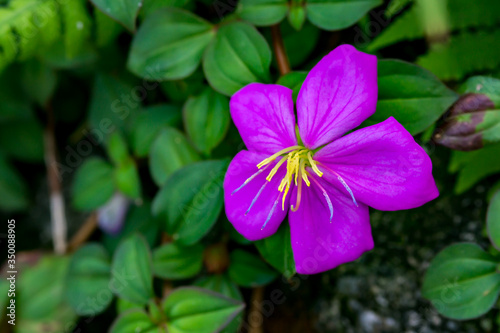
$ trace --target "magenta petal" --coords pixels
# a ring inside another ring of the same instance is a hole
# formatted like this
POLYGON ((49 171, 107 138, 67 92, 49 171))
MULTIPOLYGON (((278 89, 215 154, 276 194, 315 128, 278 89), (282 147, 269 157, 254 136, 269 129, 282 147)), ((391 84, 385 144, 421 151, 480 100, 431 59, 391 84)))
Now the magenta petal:
POLYGON ((292 90, 279 85, 252 83, 241 89, 233 95, 230 101, 230 109, 232 118, 248 150, 263 152, 271 154, 288 147, 297 145, 297 141, 295 131, 295 119, 293 102, 292 97, 292 90))
MULTIPOLYGON (((289 216, 292 248, 297 272, 301 274, 313 274, 332 269, 344 263, 356 260, 366 251, 371 250, 374 246, 370 228, 368 207, 362 204, 355 206, 349 197, 334 188, 323 180, 319 178, 319 182, 329 194, 333 207, 333 217, 330 223, 330 211, 322 191, 316 184, 312 183, 310 187, 303 187, 302 192, 302 200, 297 212, 290 211, 289 216)), ((294 189, 294 199, 297 193, 294 189)))
POLYGON ((297 104, 298 122, 301 138, 307 147, 313 149, 330 142, 359 125, 375 112, 378 91, 377 84, 377 57, 357 51, 352 45, 341 45, 324 57, 309 73, 298 95, 297 104))
POLYGON ((224 180, 224 196, 226 215, 237 231, 246 238, 253 241, 267 237, 275 233, 288 211, 289 199, 286 199, 284 212, 282 209, 282 193, 278 191, 278 187, 286 172, 286 166, 282 166, 269 183, 266 178, 275 163, 273 163, 265 170, 240 189, 234 193, 246 180, 258 171, 257 164, 267 157, 267 154, 245 151, 241 151, 235 157, 230 164, 224 180), (252 202, 260 190, 261 192, 253 204, 252 202), (247 213, 248 208, 252 205, 251 210, 247 213))
MULTIPOLYGON (((409 132, 391 116, 384 122, 358 130, 341 138, 326 146, 316 153, 314 159, 340 175, 352 191, 356 200, 379 210, 397 210, 414 208, 422 205, 438 196, 439 194, 432 175, 432 166, 430 158, 421 146, 417 144, 409 132)), ((320 167, 326 174, 322 177, 345 193, 348 193, 336 175, 320 167)))

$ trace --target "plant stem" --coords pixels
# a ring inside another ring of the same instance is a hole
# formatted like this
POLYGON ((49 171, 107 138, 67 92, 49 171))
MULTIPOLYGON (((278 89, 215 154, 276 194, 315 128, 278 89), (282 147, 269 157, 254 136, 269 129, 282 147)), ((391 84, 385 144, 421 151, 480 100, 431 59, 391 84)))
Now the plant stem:
MULTIPOLYGON (((262 309, 261 309, 264 296, 265 287, 255 287, 252 291, 250 306, 248 313, 248 322, 251 323, 247 333, 263 333, 264 331, 263 327, 264 323, 254 326, 250 317, 251 313, 257 313, 262 314, 262 309)), ((264 315, 263 318, 264 320, 264 315)))
POLYGON ((92 234, 97 227, 98 223, 97 217, 97 213, 93 212, 87 219, 84 223, 76 233, 71 239, 68 246, 67 251, 72 252, 78 249, 81 245, 85 243, 86 241, 92 234))
POLYGON ((65 254, 67 246, 66 242, 67 230, 67 226, 65 214, 65 205, 60 182, 61 178, 57 166, 57 151, 55 135, 55 121, 52 107, 50 101, 46 108, 47 114, 47 126, 44 135, 45 153, 44 151, 48 182, 50 193, 50 203, 52 230, 52 237, 56 254, 65 254))
POLYGON ((285 48, 279 24, 271 26, 271 31, 274 51, 280 73, 283 76, 291 71, 288 57, 285 48))

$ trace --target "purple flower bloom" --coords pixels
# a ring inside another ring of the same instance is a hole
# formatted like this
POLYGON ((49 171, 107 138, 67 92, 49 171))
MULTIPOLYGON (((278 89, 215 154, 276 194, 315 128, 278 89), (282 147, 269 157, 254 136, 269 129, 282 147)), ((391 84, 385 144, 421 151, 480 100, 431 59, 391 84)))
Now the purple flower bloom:
POLYGON ((323 58, 309 73, 297 97, 298 138, 291 90, 280 85, 254 83, 242 88, 230 99, 231 116, 248 150, 240 151, 231 162, 224 181, 225 207, 228 219, 241 234, 250 240, 258 240, 274 234, 288 213, 291 232, 291 240, 297 272, 303 274, 318 273, 356 259, 374 247, 369 220, 368 206, 381 210, 399 210, 417 207, 437 197, 438 193, 432 174, 431 160, 408 132, 392 117, 381 123, 343 135, 358 126, 375 112, 377 100, 377 57, 357 51, 353 46, 342 45, 323 58))

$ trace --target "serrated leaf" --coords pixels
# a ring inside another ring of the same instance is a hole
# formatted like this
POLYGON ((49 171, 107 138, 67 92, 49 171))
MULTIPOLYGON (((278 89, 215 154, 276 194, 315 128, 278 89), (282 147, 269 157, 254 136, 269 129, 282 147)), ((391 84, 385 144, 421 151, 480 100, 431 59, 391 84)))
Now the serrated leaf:
POLYGON ((423 131, 441 117, 459 96, 449 89, 433 75, 427 71, 415 65, 401 61, 395 60, 383 60, 378 62, 378 82, 379 98, 376 112, 362 124, 366 126, 379 123, 392 116, 406 128, 410 133, 414 135, 423 131))
POLYGON ((264 37, 252 26, 246 23, 240 22, 235 22, 221 26, 218 30, 215 40, 209 45, 203 58, 203 68, 207 79, 212 87, 216 90, 226 95, 231 95, 244 86, 253 82, 262 82, 266 83, 270 81, 270 76, 269 69, 271 61, 271 51, 264 37))
MULTIPOLYGON (((500 3, 495 0, 480 0, 472 2, 468 0, 455 0, 446 2, 448 10, 447 11, 449 18, 449 26, 451 30, 464 30, 470 28, 490 27, 495 25, 500 22, 500 15, 497 14, 500 12, 500 3)), ((410 9, 397 18, 368 46, 368 50, 371 52, 404 40, 411 40, 425 37, 425 31, 419 16, 421 10, 417 1, 410 9)), ((442 0, 437 1, 444 2, 442 0)))
POLYGON ((151 80, 169 80, 185 78, 191 74, 198 67, 205 49, 215 35, 212 25, 208 22, 189 12, 173 8, 163 8, 146 18, 138 30, 132 42, 127 66, 129 70, 141 77, 151 80))
POLYGON ((73 183, 72 191, 73 195, 73 204, 76 209, 90 211, 104 205, 111 197, 114 191, 113 176, 113 168, 106 162, 99 158, 88 158, 77 171, 73 183))
POLYGON ((500 249, 500 189, 493 197, 489 205, 486 219, 487 223, 487 228, 489 237, 493 245, 498 249, 500 249))
POLYGON ((352 25, 362 18, 368 11, 382 3, 382 0, 307 0, 306 3, 307 8, 306 12, 307 16, 311 23, 325 30, 340 30, 348 27, 352 25))
POLYGON ((446 80, 458 80, 473 72, 492 70, 496 68, 500 65, 500 49, 492 47, 500 38, 500 31, 496 30, 490 32, 481 31, 474 33, 462 33, 456 36, 451 37, 449 43, 445 44, 435 44, 427 54, 418 58, 416 63, 431 71, 441 79, 446 80))
POLYGON ((245 20, 257 26, 269 26, 278 23, 283 20, 288 10, 288 4, 286 0, 243 0, 238 3, 237 13, 245 20))
POLYGON ((199 96, 189 98, 186 102, 183 109, 183 118, 187 134, 198 150, 208 155, 212 149, 216 147, 224 137, 228 129, 230 120, 229 107, 229 99, 207 87, 199 96))
POLYGON ((167 128, 162 130, 153 143, 151 147, 149 155, 150 167, 150 171, 154 181, 158 186, 162 186, 171 174, 184 166, 199 160, 201 158, 187 141, 184 135, 179 131, 173 128, 167 128))
POLYGON ((95 243, 86 245, 73 254, 70 262, 66 279, 66 285, 65 296, 69 303, 78 315, 83 316, 94 316, 105 310, 109 305, 113 299, 113 295, 110 289, 109 285, 111 278, 111 261, 108 254, 102 245, 95 243))
POLYGON ((276 233, 271 236, 256 242, 255 243, 257 248, 264 259, 275 268, 281 272, 288 279, 296 273, 290 237, 290 229, 288 224, 284 223, 280 227, 276 233))
POLYGON ((167 298, 163 304, 164 312, 167 318, 167 328, 170 333, 185 333, 189 332, 206 333, 218 332, 226 326, 245 307, 242 303, 211 291, 195 287, 185 287, 174 290, 167 298))
POLYGON ((500 274, 495 270, 498 264, 493 257, 485 252, 476 244, 462 243, 450 246, 441 252, 433 259, 424 279, 422 293, 425 298, 429 299, 440 313, 450 318, 463 320, 477 317, 485 313, 494 305, 500 292, 500 274))
POLYGON ((154 274, 159 277, 173 280, 190 278, 199 273, 202 267, 203 255, 203 248, 199 243, 192 246, 182 246, 174 243, 170 243, 161 246, 153 251, 153 262, 154 274))
POLYGON ((223 203, 223 193, 222 184, 225 172, 228 165, 228 160, 220 160, 216 161, 205 161, 191 164, 177 171, 169 178, 155 198, 153 204, 153 214, 166 216, 166 231, 172 235, 175 241, 185 245, 192 245, 201 239, 212 227, 216 221, 222 209, 223 203))
POLYGON ((231 252, 230 257, 230 261, 231 263, 228 270, 229 277, 237 284, 244 287, 254 287, 266 285, 272 281, 278 276, 277 272, 272 269, 258 257, 248 252, 239 249, 231 252))
POLYGON ((92 3, 97 7, 104 13, 108 15, 115 20, 119 22, 129 30, 131 31, 135 31, 135 23, 139 10, 142 6, 143 0, 91 0, 92 3))
POLYGON ((138 234, 134 234, 121 242, 114 254, 111 267, 112 271, 112 280, 110 286, 115 294, 124 299, 137 304, 146 304, 154 296, 152 282, 152 261, 149 247, 144 238, 138 234))

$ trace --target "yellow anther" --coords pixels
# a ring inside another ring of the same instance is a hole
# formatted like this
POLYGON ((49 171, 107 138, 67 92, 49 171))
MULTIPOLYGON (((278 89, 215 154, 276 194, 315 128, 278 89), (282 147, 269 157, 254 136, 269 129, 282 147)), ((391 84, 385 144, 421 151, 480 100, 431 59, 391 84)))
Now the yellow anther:
POLYGON ((312 155, 310 151, 307 154, 308 159, 311 166, 311 167, 316 174, 320 177, 322 177, 323 173, 318 169, 316 162, 312 159, 312 155))
POLYGON ((292 146, 282 150, 265 159, 256 166, 260 169, 263 166, 273 161, 279 156, 290 151, 295 150, 301 148, 301 146, 292 146))
POLYGON ((273 168, 270 172, 269 174, 266 178, 267 181, 271 181, 272 177, 275 175, 279 168, 287 159, 286 157, 283 157, 273 168))

